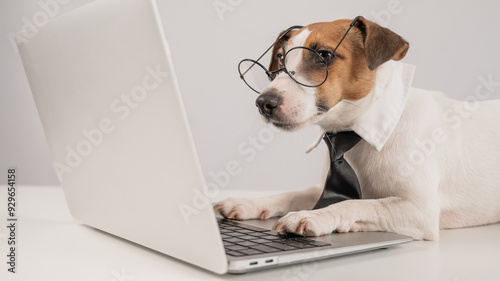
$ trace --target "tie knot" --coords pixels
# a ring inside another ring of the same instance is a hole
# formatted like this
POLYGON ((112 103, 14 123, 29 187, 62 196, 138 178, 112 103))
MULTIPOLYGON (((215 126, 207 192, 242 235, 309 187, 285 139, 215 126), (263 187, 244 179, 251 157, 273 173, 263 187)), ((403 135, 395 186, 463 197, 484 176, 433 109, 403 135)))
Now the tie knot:
POLYGON ((346 131, 342 132, 334 133, 326 132, 324 138, 323 138, 327 145, 330 153, 331 162, 341 159, 345 153, 356 145, 362 138, 353 131, 346 131))

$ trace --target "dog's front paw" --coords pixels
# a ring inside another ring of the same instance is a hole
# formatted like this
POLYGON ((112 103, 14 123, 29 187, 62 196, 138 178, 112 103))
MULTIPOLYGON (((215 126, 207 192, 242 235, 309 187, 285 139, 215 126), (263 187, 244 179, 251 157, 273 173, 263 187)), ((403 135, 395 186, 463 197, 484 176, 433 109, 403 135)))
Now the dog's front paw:
POLYGON ((220 202, 214 206, 214 210, 221 215, 226 218, 231 219, 243 220, 252 219, 266 219, 274 215, 275 215, 270 206, 266 206, 266 205, 262 200, 254 199, 233 198, 229 198, 220 202))
POLYGON ((311 210, 295 212, 291 212, 277 221, 272 229, 280 233, 293 233, 306 236, 321 236, 326 235, 332 233, 335 229, 335 224, 330 214, 324 210, 320 209, 318 210, 311 210))

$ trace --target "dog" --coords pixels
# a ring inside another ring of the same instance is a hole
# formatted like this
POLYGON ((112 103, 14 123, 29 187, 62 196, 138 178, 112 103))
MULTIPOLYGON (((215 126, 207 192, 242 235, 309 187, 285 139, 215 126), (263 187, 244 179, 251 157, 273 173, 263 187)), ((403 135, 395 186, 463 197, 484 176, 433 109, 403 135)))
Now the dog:
MULTIPOLYGON (((350 20, 316 23, 289 32, 274 45, 269 71, 278 69, 283 52, 298 46, 305 46, 314 49, 327 58, 328 75, 326 81, 318 87, 305 87, 295 82, 285 73, 279 73, 256 101, 264 120, 286 131, 294 131, 309 125, 319 125, 324 132, 355 131, 364 139, 344 155, 357 174, 362 192, 362 199, 343 201, 320 209, 312 210, 323 190, 319 186, 258 199, 228 198, 215 205, 214 210, 230 220, 265 219, 276 216, 282 216, 272 228, 278 232, 312 236, 326 235, 333 232, 386 231, 408 235, 417 240, 437 240, 440 229, 459 228, 500 222, 500 100, 483 101, 500 83, 493 81, 491 76, 481 78, 473 97, 466 102, 449 99, 439 92, 410 87, 413 68, 401 62, 409 48, 409 43, 396 33, 361 17, 335 52, 332 52, 349 26, 350 20)), ((320 137, 313 147, 321 141, 320 137)))

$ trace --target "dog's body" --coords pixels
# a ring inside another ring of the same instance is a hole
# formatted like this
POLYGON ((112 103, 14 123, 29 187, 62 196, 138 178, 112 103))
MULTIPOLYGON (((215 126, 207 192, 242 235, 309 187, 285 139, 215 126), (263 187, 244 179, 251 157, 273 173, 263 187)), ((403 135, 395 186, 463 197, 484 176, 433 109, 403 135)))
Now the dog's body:
MULTIPOLYGON (((401 60, 408 49, 408 43, 392 32, 363 19, 357 27, 359 31, 346 38, 348 43, 328 68, 338 72, 319 88, 300 88, 284 75, 277 76, 262 97, 280 95, 280 103, 267 112, 261 107, 266 120, 284 129, 291 130, 310 124, 317 124, 325 131, 332 132, 354 130, 365 139, 344 155, 358 176, 363 196, 363 200, 348 200, 317 210, 311 210, 321 195, 322 188, 312 187, 302 191, 291 192, 260 199, 226 199, 215 206, 215 210, 226 217, 238 219, 265 218, 284 215, 274 226, 276 230, 314 236, 324 235, 332 232, 363 231, 389 231, 409 235, 417 239, 433 240, 438 238, 440 228, 456 228, 500 222, 500 101, 480 101, 495 91, 500 84, 493 81, 491 77, 481 78, 474 94, 468 102, 451 100, 436 92, 400 87, 392 93, 377 93, 375 89, 384 83, 384 75, 398 74, 398 63, 389 60, 401 60), (370 138, 370 120, 383 114, 381 121, 394 122, 393 127, 380 127, 386 134, 375 140, 370 138), (378 106, 386 106, 389 113, 372 113, 367 120, 368 112, 378 106), (385 50, 380 54, 376 50, 381 48, 385 50)), ((329 23, 313 24, 293 34, 283 43, 286 48, 299 45, 322 44, 332 48, 321 40, 338 42, 340 32, 328 30, 337 28, 344 32, 345 20, 329 23)))

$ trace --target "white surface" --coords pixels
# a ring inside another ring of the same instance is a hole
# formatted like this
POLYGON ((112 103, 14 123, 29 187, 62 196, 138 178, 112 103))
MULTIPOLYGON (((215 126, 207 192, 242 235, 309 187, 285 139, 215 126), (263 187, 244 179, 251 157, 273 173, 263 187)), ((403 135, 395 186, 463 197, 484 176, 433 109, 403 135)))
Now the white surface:
MULTIPOLYGON (((27 281, 38 280, 63 281, 72 280, 115 281, 196 280, 327 280, 430 280, 449 281, 476 280, 497 280, 500 275, 500 224, 472 228, 441 231, 440 241, 428 242, 416 241, 384 250, 357 254, 304 264, 300 264, 241 275, 218 276, 143 247, 83 225, 72 219, 67 208, 62 191, 59 187, 42 187, 18 186, 18 213, 19 271, 16 275, 6 274, 6 264, 2 262, 0 266, 0 280, 4 281, 18 280, 27 281), (131 278, 118 279, 115 274, 122 275, 122 271, 131 278)), ((262 196, 264 192, 227 191, 221 198, 228 194, 232 196, 262 196)), ((6 251, 5 230, 3 226, 0 230, 0 243, 1 255, 4 256, 6 251)), ((3 185, 0 189, 0 209, 4 212, 6 204, 6 190, 3 185)), ((198 249, 187 249, 194 252, 198 249)))
MULTIPOLYGON (((237 63, 244 58, 254 58, 262 53, 282 30, 292 25, 346 18, 362 15, 369 19, 375 19, 397 32, 411 43, 405 62, 416 65, 414 87, 443 90, 449 96, 463 99, 473 94, 479 77, 491 74, 495 82, 500 80, 500 63, 499 1, 367 0, 356 1, 296 0, 267 1, 215 0, 177 1, 159 0, 159 8, 164 24, 166 36, 171 46, 177 72, 200 153, 201 162, 206 173, 222 171, 230 160, 237 160, 243 168, 242 173, 231 179, 231 185, 243 189, 272 189, 287 190, 304 188, 319 181, 322 154, 319 150, 308 156, 302 152, 316 136, 314 130, 305 130, 292 134, 274 134, 272 140, 261 150, 255 150, 255 160, 247 161, 249 155, 238 153, 239 144, 252 149, 248 138, 256 136, 264 127, 254 104, 256 96, 237 76, 237 63), (213 4, 233 4, 219 16, 213 4)), ((2 0, 0 4, 0 96, 0 175, 4 174, 5 166, 16 165, 22 174, 19 180, 26 184, 56 184, 56 178, 50 167, 51 161, 20 59, 8 38, 9 33, 21 30, 26 20, 33 22, 33 16, 43 10, 38 3, 52 0, 2 0)), ((90 0, 72 0, 60 6, 59 15, 88 3, 90 0)), ((498 98, 500 93, 498 89, 491 98, 498 98)))

